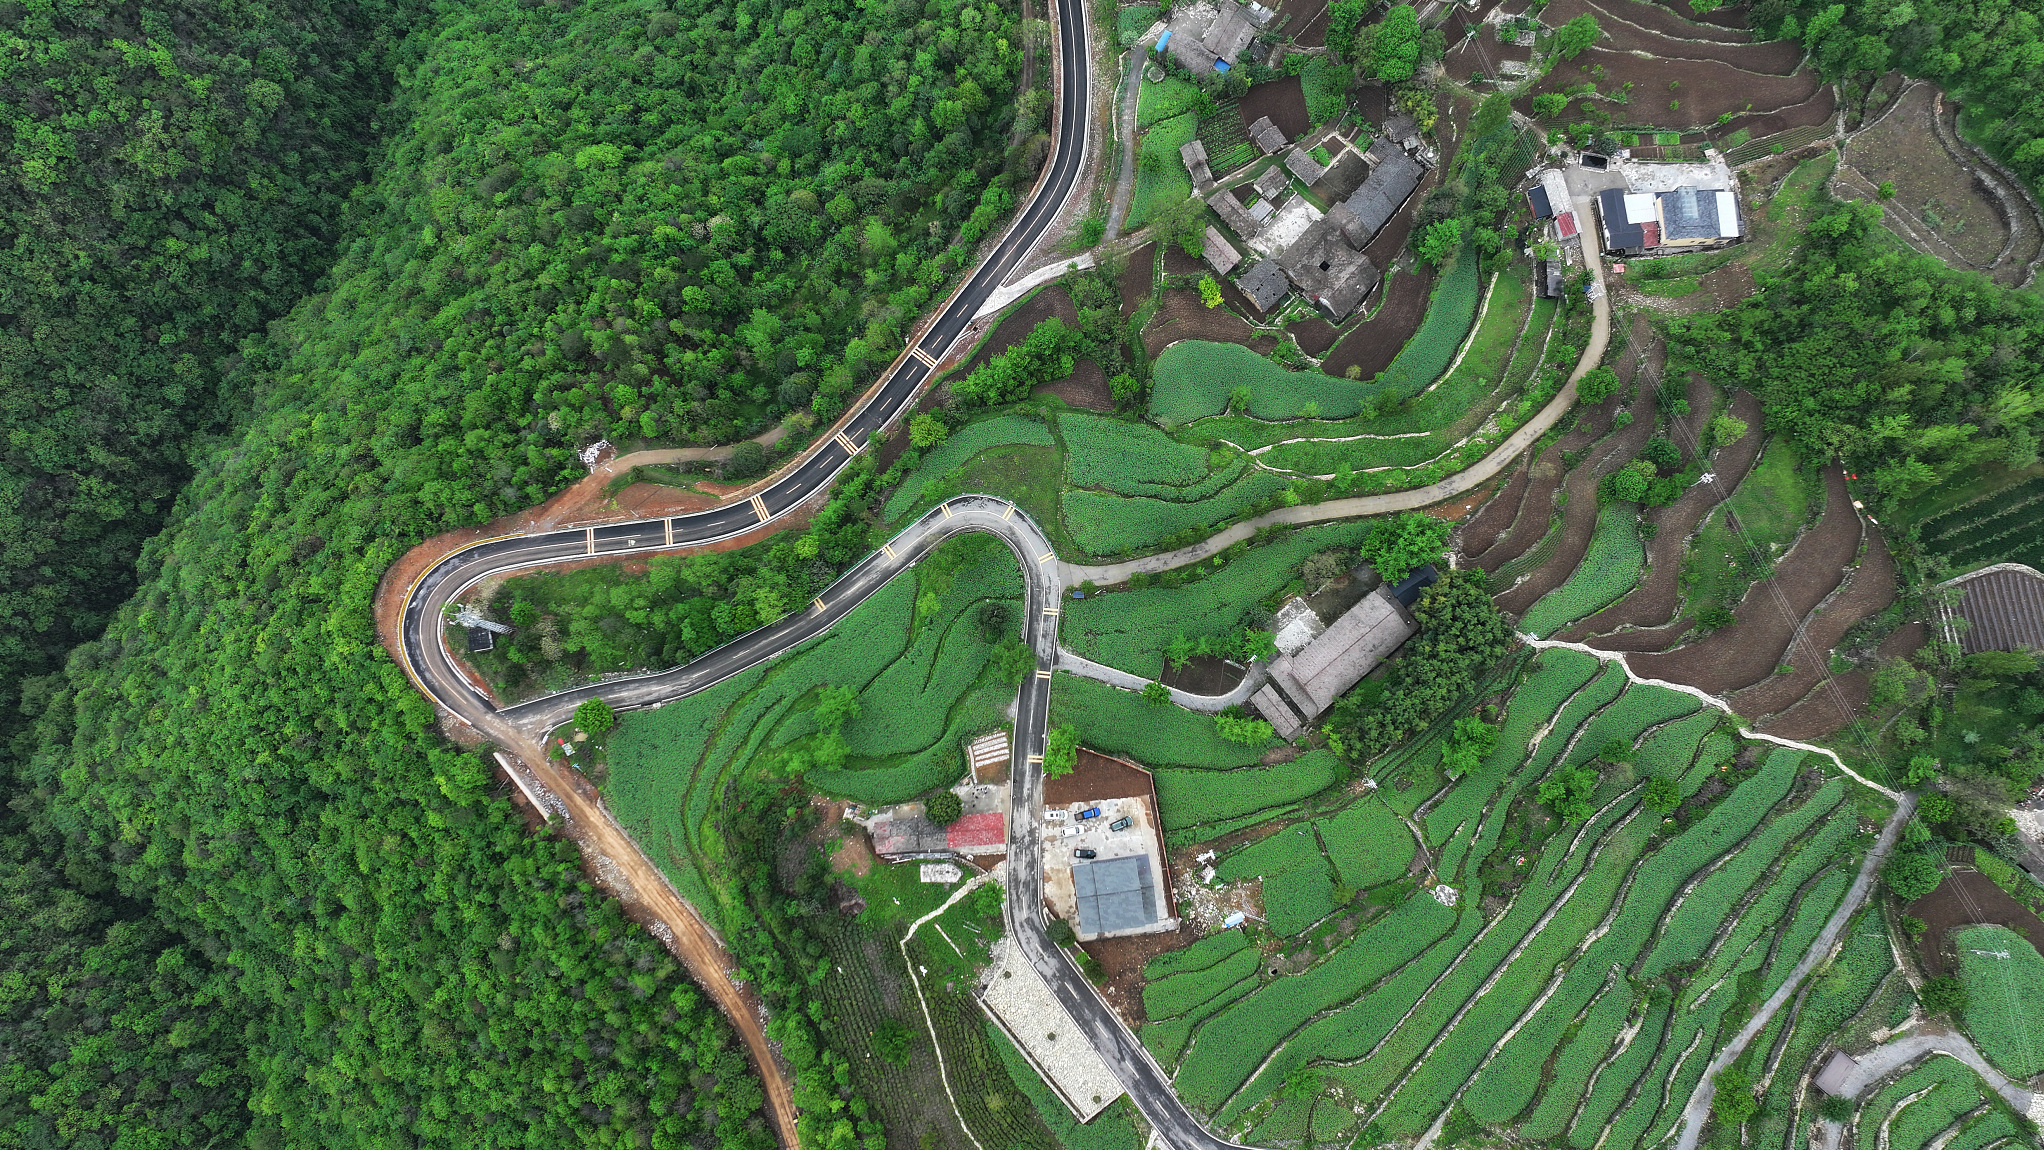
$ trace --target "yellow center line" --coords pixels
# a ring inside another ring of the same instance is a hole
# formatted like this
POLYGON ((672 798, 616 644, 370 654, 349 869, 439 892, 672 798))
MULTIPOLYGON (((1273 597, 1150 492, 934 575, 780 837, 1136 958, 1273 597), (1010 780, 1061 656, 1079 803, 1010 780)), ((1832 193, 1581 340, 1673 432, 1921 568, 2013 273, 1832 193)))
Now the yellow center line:
POLYGON ((762 498, 758 495, 753 495, 750 501, 759 518, 763 522, 769 519, 770 515, 762 498))
POLYGON ((940 505, 945 518, 951 518, 954 514, 948 503, 940 505))
POLYGON ((1037 561, 1040 564, 1044 563, 1054 558, 1054 552, 1046 553, 1038 558, 1037 561))
POLYGON ((593 526, 585 529, 586 554, 592 555, 596 554, 596 540, 593 526))
POLYGON ((889 559, 896 559, 897 555, 893 550, 890 545, 883 543, 882 549, 889 559))
POLYGON ((828 609, 824 601, 819 597, 813 601, 815 606, 820 613, 828 609))

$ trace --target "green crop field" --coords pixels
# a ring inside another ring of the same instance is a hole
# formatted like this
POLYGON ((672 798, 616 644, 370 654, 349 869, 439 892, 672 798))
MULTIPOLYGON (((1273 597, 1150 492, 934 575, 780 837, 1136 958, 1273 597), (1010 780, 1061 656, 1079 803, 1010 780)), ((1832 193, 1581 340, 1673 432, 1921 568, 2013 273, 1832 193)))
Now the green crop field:
MULTIPOLYGON (((1824 495, 1817 467, 1800 464, 1786 437, 1772 437, 1751 471, 1726 503, 1708 516, 1685 555, 1682 585, 1688 610, 1711 604, 1734 605, 1753 581, 1765 575, 1766 564, 1750 557, 1749 545, 1765 556, 1779 557, 1810 513, 1822 506, 1824 495), (1728 513, 1737 522, 1737 533, 1727 524, 1728 513)), ((1761 434, 1757 427, 1747 434, 1761 434)))
POLYGON ((1197 124, 1195 113, 1188 111, 1156 123, 1144 133, 1138 152, 1138 173, 1127 224, 1130 229, 1143 227, 1164 211, 1183 201, 1192 194, 1192 183, 1178 150, 1194 138, 1197 124))
POLYGON ((1144 978, 1153 980, 1206 969, 1250 945, 1242 931, 1226 930, 1203 938, 1186 947, 1158 955, 1147 962, 1144 969, 1144 978))
POLYGON ((2017 559, 2018 555, 2032 555, 2038 539, 2034 527, 2040 502, 2044 502, 2044 475, 2006 486, 1985 498, 1961 506, 1929 520, 1922 525, 1923 546, 1929 552, 1948 558, 1958 569, 2017 559))
POLYGON ((1203 95, 1198 87, 1188 81, 1169 75, 1154 83, 1146 80, 1139 85, 1137 121, 1139 128, 1148 128, 1164 120, 1196 110, 1201 104, 1203 95))
POLYGON ((1268 472, 1253 470, 1200 502, 1184 502, 1122 496, 1083 490, 1068 490, 1059 502, 1065 528, 1080 547, 1093 556, 1115 556, 1156 547, 1162 540, 1191 528, 1219 526, 1240 515, 1261 508, 1289 487, 1289 479, 1268 472))
POLYGON ((1346 106, 1346 92, 1351 78, 1350 69, 1327 57, 1315 56, 1308 63, 1300 78, 1310 120, 1315 126, 1324 125, 1338 117, 1346 106))
POLYGON ((1117 41, 1122 49, 1131 48, 1156 20, 1162 9, 1154 5, 1138 5, 1119 9, 1116 14, 1117 41))
POLYGON ((1953 1057, 1937 1054, 1862 1101, 1858 1114, 1858 1145, 1871 1147, 1881 1143, 1895 1150, 1920 1150, 1927 1141, 1951 1125, 1960 1116, 1978 1107, 1987 1088, 1971 1068, 1953 1057), (1887 1128, 1885 1140, 1881 1135, 1884 1123, 1887 1128))
POLYGON ((1058 420, 1058 432, 1067 452, 1067 479, 1075 487, 1097 488, 1122 495, 1151 497, 1190 502, 1208 498, 1207 481, 1236 462, 1232 453, 1222 452, 1216 461, 1201 447, 1178 443, 1155 428, 1140 423, 1097 416, 1066 414, 1058 420))
POLYGON ((1385 390, 1413 396, 1435 381, 1450 364, 1474 319, 1482 287, 1475 258, 1467 253, 1436 286, 1425 319, 1385 372, 1382 382, 1345 380, 1316 371, 1289 372, 1239 345, 1186 341, 1167 349, 1156 361, 1150 413, 1171 426, 1222 413, 1234 388, 1249 387, 1248 413, 1263 420, 1289 420, 1300 416, 1311 403, 1322 419, 1344 419, 1356 414, 1366 400, 1385 390))
POLYGON ((1615 501, 1600 510, 1598 524, 1585 557, 1567 581, 1534 604, 1520 621, 1520 629, 1543 639, 1573 621, 1587 617, 1623 597, 1638 583, 1645 561, 1645 548, 1639 537, 1637 508, 1629 502, 1615 501))
POLYGON ((1154 676, 1161 673, 1164 648, 1181 634, 1194 638, 1225 635, 1244 623, 1246 612, 1296 582, 1300 565, 1313 553, 1334 549, 1353 549, 1369 531, 1368 522, 1308 527, 1238 554, 1226 553, 1198 566, 1199 579, 1173 587, 1155 587, 1096 595, 1066 605, 1060 629, 1061 642, 1080 655, 1135 674, 1154 676))
MULTIPOLYGON (((1287 763, 1222 771, 1191 769, 1159 769, 1154 775, 1164 829, 1175 832, 1238 819, 1246 815, 1290 805, 1326 789, 1342 776, 1339 764, 1331 753, 1320 749, 1287 763)), ((1174 841, 1197 841, 1201 836, 1174 836, 1174 841)))
POLYGON ((1240 982, 1255 977, 1260 957, 1257 951, 1243 947, 1213 965, 1201 970, 1177 974, 1146 982, 1143 991, 1145 1013, 1151 1020, 1164 1020, 1184 1014, 1201 1006, 1240 982))
POLYGON ((2044 959, 2022 935, 2001 926, 1978 926, 1958 932, 1956 939, 1961 978, 1970 998, 1965 1013, 1966 1028, 1994 1066, 2013 1077, 2028 1078, 2044 1070, 2044 959))
MULTIPOLYGON (((1640 1144, 1664 1136, 1735 1012, 1772 974, 1769 942, 1779 933, 1805 948, 1844 892, 1858 830, 1840 778, 1788 799, 1799 771, 1822 762, 1782 747, 1766 752, 1757 769, 1676 826, 1638 806, 1637 765, 1606 766, 1596 814, 1584 825, 1554 826, 1531 841, 1501 813, 1529 799, 1532 783, 1555 764, 1588 762, 1609 738, 1641 743, 1660 773, 1683 775, 1720 716, 1679 691, 1626 685, 1622 671, 1573 652, 1549 650, 1508 697, 1496 753, 1453 784, 1423 819, 1435 875, 1458 892, 1453 911, 1419 892, 1306 970, 1261 987, 1215 1015, 1208 1025, 1228 1028, 1228 1045, 1193 1043, 1178 1072, 1180 1094, 1233 1137, 1271 1129, 1298 1097, 1280 1088, 1299 1067, 1318 1066, 1347 1109, 1384 1138, 1416 1138, 1458 1098, 1473 1118, 1542 1144, 1640 1144), (1516 875, 1491 903, 1480 874, 1516 875), (1428 925, 1418 933, 1385 930, 1408 914, 1428 925), (1614 1044, 1628 1026, 1637 1033, 1621 1053, 1614 1044)), ((1218 878, 1262 877, 1274 929, 1283 934, 1331 908, 1320 900, 1330 855, 1341 866, 1355 845, 1386 841, 1404 826, 1384 805, 1368 799, 1333 815, 1285 828, 1222 859, 1218 878)), ((1367 872, 1337 871, 1345 886, 1360 887, 1401 874, 1410 855, 1402 849, 1367 872)), ((1779 969, 1793 965, 1801 951, 1779 955, 1779 969)))
POLYGON ((1411 832, 1402 820, 1383 803, 1372 799, 1354 803, 1334 817, 1320 821, 1317 827, 1327 853, 1341 877, 1343 884, 1358 891, 1403 877, 1417 849, 1411 832))
POLYGON ((991 448, 1004 445, 1055 446, 1049 428, 1041 421, 1031 417, 1007 414, 976 422, 956 432, 925 455, 920 464, 888 499, 883 514, 889 522, 897 522, 912 509, 922 497, 924 484, 939 481, 946 475, 963 467, 975 456, 991 448))
POLYGON ((1229 742, 1219 736, 1212 718, 1169 705, 1152 705, 1135 693, 1059 671, 1055 680, 1051 708, 1051 722, 1076 726, 1086 745, 1104 752, 1126 756, 1152 769, 1173 766, 1226 769, 1258 763, 1266 748, 1229 742))

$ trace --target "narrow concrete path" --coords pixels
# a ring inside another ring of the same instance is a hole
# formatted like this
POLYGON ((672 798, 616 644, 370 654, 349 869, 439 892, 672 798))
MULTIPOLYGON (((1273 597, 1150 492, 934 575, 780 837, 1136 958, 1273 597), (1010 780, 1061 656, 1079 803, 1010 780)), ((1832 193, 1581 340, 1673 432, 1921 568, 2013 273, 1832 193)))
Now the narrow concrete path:
POLYGON ((1148 42, 1147 38, 1123 56, 1125 89, 1120 98, 1120 113, 1116 127, 1116 136, 1120 151, 1120 166, 1111 199, 1103 240, 1112 241, 1120 235, 1130 202, 1135 174, 1135 143, 1139 134, 1137 124, 1143 53, 1148 42))
MULTIPOLYGON (((1841 1086, 1842 1095, 1857 1099, 1875 1084, 1925 1058, 1940 1054, 1954 1057, 1972 1069, 2015 1110, 2036 1120, 2044 1110, 2044 1095, 2035 1094, 2019 1083, 2012 1082, 1990 1065, 1966 1037, 1956 1034, 1918 1032, 1903 1035, 1859 1057, 1858 1064, 1841 1086)), ((1819 1119, 1817 1130, 1821 1132, 1811 1144, 1826 1147, 1842 1147, 1844 1134, 1842 1123, 1819 1119)))
POLYGON ((1710 1111, 1716 1075, 1734 1062, 1797 991, 1804 980, 1837 946, 1852 915, 1868 897, 1880 868, 1891 853, 1903 828, 1916 808, 1916 795, 1904 793, 1837 910, 1786 980, 1707 1066, 1706 1071, 1684 1108, 1677 1150, 1694 1150, 1710 1111))
MULTIPOLYGON (((1216 713, 1231 705, 1243 703, 1268 679, 1268 670, 1262 660, 1253 662, 1241 682, 1227 694, 1217 696, 1193 694, 1168 686, 1172 702, 1186 709, 1204 713, 1216 713)), ((1057 669, 1125 689, 1140 691, 1153 680, 1087 659, 1059 646, 1057 669)))

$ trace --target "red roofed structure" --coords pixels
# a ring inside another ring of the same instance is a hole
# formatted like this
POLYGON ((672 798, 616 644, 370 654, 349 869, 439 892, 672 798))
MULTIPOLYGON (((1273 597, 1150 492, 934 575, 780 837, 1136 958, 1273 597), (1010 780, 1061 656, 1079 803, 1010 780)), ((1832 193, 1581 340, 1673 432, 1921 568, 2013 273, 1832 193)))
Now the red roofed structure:
POLYGON ((1564 239, 1576 236, 1578 229, 1573 211, 1562 211, 1555 216, 1555 220, 1560 237, 1564 239))
POLYGON ((950 850, 969 855, 993 853, 1005 847, 1005 820, 1002 812, 987 812, 964 816, 946 827, 946 846, 950 850))

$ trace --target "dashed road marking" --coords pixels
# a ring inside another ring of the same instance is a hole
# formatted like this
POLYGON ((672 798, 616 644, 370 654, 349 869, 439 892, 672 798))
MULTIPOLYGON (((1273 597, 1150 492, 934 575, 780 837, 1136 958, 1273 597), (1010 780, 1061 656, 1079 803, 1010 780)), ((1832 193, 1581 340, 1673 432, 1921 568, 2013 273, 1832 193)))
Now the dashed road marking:
POLYGON ((1060 613, 1060 609, 1055 607, 1047 607, 1043 609, 1043 614, 1047 616, 1058 616, 1060 613))
POLYGON ((1037 765, 1043 763, 1043 757, 1040 755, 1028 755, 1026 761, 1029 765, 1037 765))
POLYGON ((1039 670, 1037 673, 1037 678, 1047 680, 1053 677, 1052 671, 1048 670, 1039 670))
POLYGON ((946 519, 953 517, 954 513, 948 503, 940 505, 946 519))
POLYGON ((814 605, 820 613, 827 610, 827 605, 820 597, 813 600, 814 605))
POLYGON ((1002 519, 1004 522, 1008 521, 1014 512, 1015 508, 1011 502, 1007 507, 1003 514, 1002 519))

